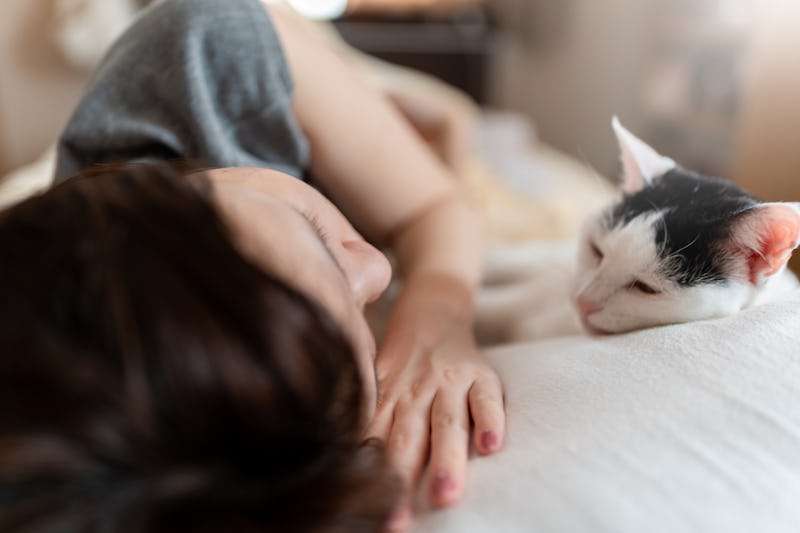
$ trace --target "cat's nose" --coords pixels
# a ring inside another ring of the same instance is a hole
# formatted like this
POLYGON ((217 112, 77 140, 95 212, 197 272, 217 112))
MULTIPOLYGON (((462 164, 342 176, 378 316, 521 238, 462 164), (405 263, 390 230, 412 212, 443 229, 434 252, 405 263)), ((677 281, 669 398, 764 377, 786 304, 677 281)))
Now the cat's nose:
POLYGON ((596 313, 602 310, 602 306, 594 302, 583 296, 579 296, 575 302, 578 309, 583 316, 588 316, 592 314, 596 313))

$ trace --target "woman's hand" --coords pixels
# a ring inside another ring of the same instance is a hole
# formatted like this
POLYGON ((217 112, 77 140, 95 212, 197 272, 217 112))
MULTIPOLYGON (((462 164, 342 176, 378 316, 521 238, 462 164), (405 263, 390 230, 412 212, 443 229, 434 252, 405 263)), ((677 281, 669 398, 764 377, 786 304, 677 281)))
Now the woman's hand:
POLYGON ((390 457, 406 485, 407 491, 402 509, 398 509, 390 530, 404 530, 410 521, 412 501, 427 461, 428 466, 425 491, 430 503, 438 507, 454 504, 462 497, 465 484, 471 421, 474 425, 474 443, 479 454, 490 454, 500 449, 504 440, 505 422, 502 387, 498 377, 477 348, 472 332, 472 307, 471 298, 459 283, 445 276, 434 276, 412 281, 404 290, 390 317, 385 338, 376 362, 379 384, 378 407, 367 433, 385 440, 390 457))

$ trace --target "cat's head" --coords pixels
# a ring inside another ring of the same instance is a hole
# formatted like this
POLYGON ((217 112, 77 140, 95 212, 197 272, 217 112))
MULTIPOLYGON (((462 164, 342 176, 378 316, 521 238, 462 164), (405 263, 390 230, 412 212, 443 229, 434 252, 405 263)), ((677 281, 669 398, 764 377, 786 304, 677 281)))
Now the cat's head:
POLYGON ((578 275, 574 301, 586 330, 594 332, 620 332, 652 326, 719 317, 734 313, 749 305, 770 279, 782 271, 800 239, 800 210, 795 203, 762 203, 728 181, 704 177, 682 168, 671 159, 661 155, 621 126, 616 118, 611 122, 620 146, 623 167, 622 200, 585 224, 580 244, 578 275))

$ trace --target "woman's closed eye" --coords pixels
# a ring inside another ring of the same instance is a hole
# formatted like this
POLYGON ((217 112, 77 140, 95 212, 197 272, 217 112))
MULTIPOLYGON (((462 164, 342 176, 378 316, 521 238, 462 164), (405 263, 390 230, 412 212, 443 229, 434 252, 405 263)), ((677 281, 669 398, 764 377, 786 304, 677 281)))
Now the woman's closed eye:
POLYGON ((652 295, 658 294, 662 291, 660 291, 645 283, 639 280, 634 280, 629 287, 633 290, 641 292, 645 294, 652 295))
POLYGON ((308 224, 318 238, 331 260, 344 279, 347 279, 347 275, 333 250, 334 246, 333 238, 325 226, 315 214, 308 211, 300 210, 296 210, 308 224))
POLYGON ((303 215, 308 221, 314 230, 318 235, 323 242, 328 246, 330 242, 330 235, 321 222, 317 216, 311 213, 303 213, 303 215))

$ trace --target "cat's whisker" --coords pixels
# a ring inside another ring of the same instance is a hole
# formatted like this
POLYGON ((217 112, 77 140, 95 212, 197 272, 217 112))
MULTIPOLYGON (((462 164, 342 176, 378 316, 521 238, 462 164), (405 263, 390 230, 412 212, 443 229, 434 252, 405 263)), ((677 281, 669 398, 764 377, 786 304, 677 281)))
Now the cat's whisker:
POLYGON ((679 255, 679 254, 693 245, 700 239, 702 233, 698 233, 694 239, 690 242, 673 253, 675 255, 679 255))
POLYGON ((660 217, 657 222, 659 225, 664 237, 659 244, 658 254, 663 257, 666 256, 666 244, 669 239, 669 231, 664 217, 660 217))

